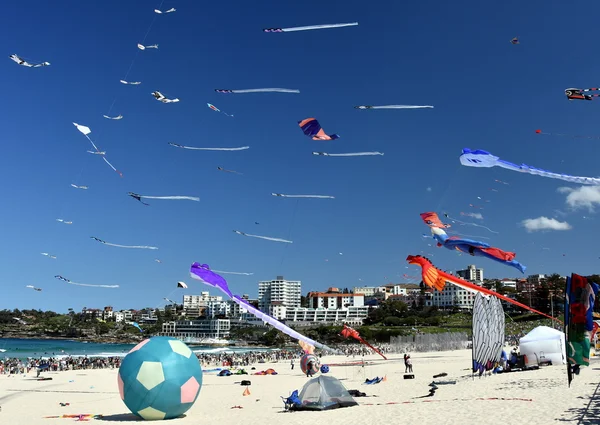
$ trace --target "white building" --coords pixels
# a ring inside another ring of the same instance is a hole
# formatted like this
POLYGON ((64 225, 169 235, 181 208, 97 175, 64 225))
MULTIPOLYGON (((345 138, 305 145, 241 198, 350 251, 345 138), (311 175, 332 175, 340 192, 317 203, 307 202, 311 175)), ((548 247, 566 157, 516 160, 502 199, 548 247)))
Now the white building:
POLYGON ((186 317, 194 318, 196 317, 203 316, 206 312, 209 303, 222 301, 222 296, 211 296, 208 291, 204 291, 199 295, 183 295, 183 310, 186 317))
POLYGON ((167 322, 163 324, 161 335, 173 337, 180 339, 193 338, 227 338, 229 335, 230 327, 230 323, 229 319, 206 319, 204 320, 187 320, 167 322))
POLYGON ((475 294, 467 290, 446 282, 445 288, 441 291, 433 291, 432 305, 444 309, 452 308, 455 307, 461 309, 472 310, 475 297, 475 294))
POLYGON ((362 294, 366 297, 372 297, 379 293, 387 293, 386 287, 385 286, 375 287, 368 287, 364 286, 366 287, 354 287, 353 289, 353 293, 356 294, 362 294))
POLYGON ((506 287, 516 289, 517 283, 517 281, 515 280, 507 279, 503 279, 499 282, 502 287, 506 287))
POLYGON ((353 306, 360 307, 364 306, 365 295, 361 293, 350 294, 336 293, 309 292, 307 297, 308 299, 308 307, 313 308, 340 309, 353 306))
POLYGON ((301 281, 286 281, 283 276, 277 276, 276 280, 268 281, 260 281, 258 291, 258 301, 260 310, 276 318, 285 318, 285 312, 283 312, 283 317, 281 315, 284 310, 280 307, 291 308, 300 307, 301 295, 301 281))
POLYGON ((416 294, 420 294, 421 290, 420 286, 417 284, 405 283, 407 284, 396 284, 386 285, 387 291, 391 295, 398 295, 407 296, 416 294))
POLYGON ((321 307, 317 308, 301 308, 287 309, 285 318, 287 322, 292 322, 296 326, 308 326, 318 324, 346 324, 356 326, 361 326, 368 315, 369 307, 360 305, 362 306, 350 306, 346 308, 325 308, 321 307))
POLYGON ((464 270, 457 270, 456 275, 468 281, 475 282, 483 282, 484 278, 484 269, 479 269, 474 265, 470 265, 464 270))
POLYGON ((114 312, 114 318, 116 323, 120 323, 124 321, 125 319, 124 313, 120 312, 114 312))

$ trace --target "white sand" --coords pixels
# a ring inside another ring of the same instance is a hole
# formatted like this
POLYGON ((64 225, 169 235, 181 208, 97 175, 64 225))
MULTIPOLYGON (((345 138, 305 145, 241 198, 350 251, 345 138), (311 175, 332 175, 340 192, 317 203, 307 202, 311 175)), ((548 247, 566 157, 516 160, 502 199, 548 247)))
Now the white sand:
MULTIPOLYGON (((257 371, 272 367, 280 373, 275 376, 241 376, 217 377, 215 373, 204 374, 200 397, 184 417, 168 422, 175 424, 253 425, 258 424, 367 424, 380 425, 401 423, 422 425, 433 424, 505 424, 549 425, 557 420, 578 423, 588 406, 590 417, 600 402, 590 401, 598 385, 598 363, 593 356, 591 366, 583 369, 568 389, 565 365, 546 367, 536 371, 516 372, 470 379, 471 350, 456 351, 412 354, 415 379, 405 381, 402 356, 394 355, 386 362, 375 356, 368 357, 377 364, 364 366, 332 366, 330 374, 341 380, 348 389, 358 389, 371 397, 356 398, 359 406, 322 412, 301 412, 285 413, 280 396, 287 396, 295 389, 300 390, 308 378, 302 375, 297 361, 293 372, 288 362, 255 365, 257 371), (456 385, 440 385, 432 398, 415 398, 428 394, 433 375, 443 372, 449 375, 436 380, 457 380, 456 385), (363 385, 364 379, 386 375, 388 380, 376 385, 363 385), (251 379, 250 396, 242 396, 245 387, 233 382, 251 379), (232 409, 237 404, 244 409, 232 409), (492 401, 487 398, 506 398, 492 401)), ((76 419, 45 419, 44 416, 82 413, 103 414, 104 418, 89 421, 98 423, 136 421, 118 396, 117 369, 41 373, 54 380, 37 382, 33 371, 27 376, 10 377, 0 374, 0 424, 13 425, 55 424, 69 422, 76 419), (60 407, 59 402, 69 402, 70 406, 60 407)), ((331 356, 322 358, 323 363, 346 362, 353 358, 331 356)), ((597 423, 597 417, 579 423, 597 423)))

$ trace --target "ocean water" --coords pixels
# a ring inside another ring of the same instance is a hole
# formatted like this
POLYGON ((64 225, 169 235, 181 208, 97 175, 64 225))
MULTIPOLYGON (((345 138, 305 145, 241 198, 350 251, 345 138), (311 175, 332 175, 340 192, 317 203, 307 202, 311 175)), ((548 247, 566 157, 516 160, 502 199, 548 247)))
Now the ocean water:
MULTIPOLYGON (((54 357, 73 356, 108 357, 125 356, 136 344, 121 344, 84 342, 69 340, 23 339, 0 338, 0 358, 54 357)), ((195 353, 211 353, 230 352, 241 353, 249 351, 269 351, 269 349, 261 348, 225 347, 202 346, 187 344, 195 353)))

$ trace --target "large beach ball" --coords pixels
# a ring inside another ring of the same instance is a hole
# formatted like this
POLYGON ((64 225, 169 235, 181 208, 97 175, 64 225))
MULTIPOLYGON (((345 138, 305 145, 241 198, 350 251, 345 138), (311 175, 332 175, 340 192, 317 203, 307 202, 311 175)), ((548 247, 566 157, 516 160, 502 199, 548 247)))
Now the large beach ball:
POLYGON ((309 364, 311 364, 311 371, 313 375, 319 372, 320 362, 318 358, 313 354, 304 354, 300 360, 300 366, 303 373, 306 374, 309 369, 309 364))
POLYGON ((122 361, 118 375, 118 385, 121 398, 132 413, 146 420, 158 420, 175 418, 180 416, 192 407, 198 396, 202 385, 202 370, 199 362, 195 355, 183 342, 171 337, 153 337, 143 341, 134 347, 122 361))

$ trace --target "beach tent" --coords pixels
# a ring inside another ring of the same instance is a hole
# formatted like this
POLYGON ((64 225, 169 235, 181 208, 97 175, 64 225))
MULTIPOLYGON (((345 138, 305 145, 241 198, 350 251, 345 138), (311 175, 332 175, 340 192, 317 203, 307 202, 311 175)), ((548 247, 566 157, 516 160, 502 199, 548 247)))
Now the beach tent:
POLYGON ((338 379, 332 376, 326 376, 322 375, 308 381, 302 389, 299 396, 300 404, 295 404, 289 409, 298 411, 307 410, 320 411, 346 407, 356 406, 358 404, 349 393, 348 391, 338 379))
POLYGON ((566 356, 565 335, 563 332, 544 326, 538 326, 520 339, 519 346, 520 354, 526 356, 525 365, 527 367, 538 365, 539 362, 546 360, 551 360, 553 365, 559 365, 566 364, 566 356))

